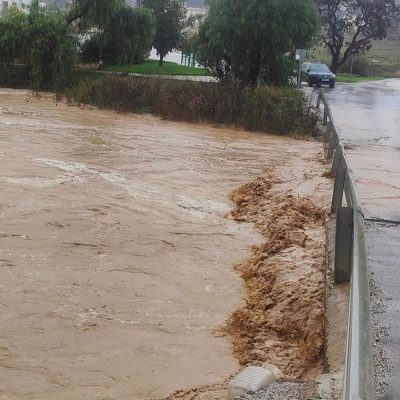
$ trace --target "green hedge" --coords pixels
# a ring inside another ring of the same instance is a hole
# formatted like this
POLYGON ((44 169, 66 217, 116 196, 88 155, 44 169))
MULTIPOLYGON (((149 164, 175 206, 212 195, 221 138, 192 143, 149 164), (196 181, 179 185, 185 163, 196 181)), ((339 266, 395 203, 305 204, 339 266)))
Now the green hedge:
POLYGON ((0 64, 0 86, 12 87, 17 88, 26 88, 30 86, 30 82, 29 69, 25 66, 0 64))
POLYGON ((94 105, 100 108, 105 108, 128 112, 137 112, 148 111, 169 120, 219 124, 241 127, 247 129, 282 134, 296 133, 301 134, 314 134, 317 118, 311 111, 308 106, 303 92, 289 88, 264 87, 257 89, 250 88, 240 89, 234 86, 223 86, 219 84, 180 80, 121 76, 97 76, 93 74, 82 78, 78 83, 68 90, 65 94, 69 103, 94 105))

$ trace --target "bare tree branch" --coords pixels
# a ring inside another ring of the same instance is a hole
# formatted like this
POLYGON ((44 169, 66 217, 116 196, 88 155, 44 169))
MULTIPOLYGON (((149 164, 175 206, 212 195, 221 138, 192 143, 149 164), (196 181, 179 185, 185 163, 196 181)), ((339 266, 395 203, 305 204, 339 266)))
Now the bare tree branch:
POLYGON ((358 54, 363 54, 372 47, 372 41, 386 38, 388 30, 400 16, 400 9, 395 0, 315 0, 322 19, 323 25, 323 31, 321 35, 321 41, 329 51, 331 56, 331 67, 332 71, 336 72, 338 68, 345 63, 350 56, 358 54))

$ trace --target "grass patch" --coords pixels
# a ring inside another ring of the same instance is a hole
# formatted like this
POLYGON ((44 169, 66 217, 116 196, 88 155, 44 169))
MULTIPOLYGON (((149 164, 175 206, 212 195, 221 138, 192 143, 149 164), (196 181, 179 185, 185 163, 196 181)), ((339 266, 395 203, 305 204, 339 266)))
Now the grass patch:
POLYGON ((162 67, 159 66, 159 62, 154 60, 147 60, 144 64, 136 65, 109 65, 104 68, 107 71, 111 71, 129 73, 137 73, 147 75, 169 75, 192 76, 205 76, 209 75, 206 69, 202 68, 197 68, 184 66, 171 62, 164 62, 162 67))
POLYGON ((231 85, 180 80, 170 80, 146 77, 99 75, 92 74, 83 79, 65 93, 68 102, 72 104, 89 104, 102 108, 126 112, 150 112, 169 120, 202 123, 219 124, 278 134, 294 134, 309 135, 314 133, 318 116, 312 112, 302 91, 289 88, 268 87, 244 89, 231 85))
POLYGON ((362 76, 353 74, 351 75, 347 73, 341 73, 336 76, 336 80, 337 82, 346 83, 356 83, 372 81, 378 81, 386 78, 381 77, 373 76, 362 76))

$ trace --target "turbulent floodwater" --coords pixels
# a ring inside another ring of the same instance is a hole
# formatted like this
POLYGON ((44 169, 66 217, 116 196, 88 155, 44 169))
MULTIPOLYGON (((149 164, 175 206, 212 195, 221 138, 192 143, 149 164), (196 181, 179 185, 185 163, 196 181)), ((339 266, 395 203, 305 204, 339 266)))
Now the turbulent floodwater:
POLYGON ((240 367, 231 352, 229 338, 219 337, 214 332, 238 306, 243 296, 241 280, 232 267, 250 255, 250 246, 261 240, 252 225, 223 218, 232 207, 228 197, 229 192, 258 175, 263 168, 294 162, 300 154, 305 159, 318 151, 320 145, 253 133, 162 121, 150 115, 128 115, 56 105, 50 97, 32 98, 25 91, 4 90, 0 91, 0 309, 0 397, 6 399, 140 399, 163 398, 176 390, 221 382, 240 367))

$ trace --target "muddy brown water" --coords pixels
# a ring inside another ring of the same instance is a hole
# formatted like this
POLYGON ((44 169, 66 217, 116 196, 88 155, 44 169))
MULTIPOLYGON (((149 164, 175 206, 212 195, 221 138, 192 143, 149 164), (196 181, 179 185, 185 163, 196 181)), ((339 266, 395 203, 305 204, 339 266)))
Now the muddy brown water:
POLYGON ((219 383, 240 369, 238 362, 232 355, 229 338, 216 336, 215 331, 240 303, 243 295, 242 281, 232 267, 250 255, 250 246, 260 241, 260 235, 251 224, 239 223, 223 217, 233 207, 228 197, 231 190, 254 178, 266 167, 302 162, 319 151, 319 144, 242 131, 163 121, 151 115, 125 115, 111 112, 56 105, 50 95, 34 98, 24 91, 0 89, 0 309, 0 399, 139 399, 162 398, 179 389, 219 383))

